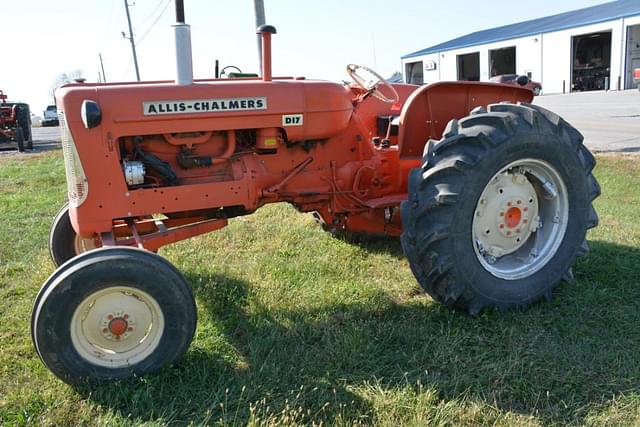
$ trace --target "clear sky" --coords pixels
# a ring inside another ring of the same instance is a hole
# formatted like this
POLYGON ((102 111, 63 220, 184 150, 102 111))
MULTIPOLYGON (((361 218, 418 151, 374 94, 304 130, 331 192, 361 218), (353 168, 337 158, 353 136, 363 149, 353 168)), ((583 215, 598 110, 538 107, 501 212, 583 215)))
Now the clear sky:
MULTIPOLYGON (((501 0, 447 1, 417 0, 264 0, 267 23, 274 25, 278 32, 273 41, 273 75, 305 76, 339 81, 347 78, 345 67, 347 63, 360 63, 374 68, 385 77, 400 69, 400 56, 475 31, 604 3, 606 0, 543 0, 522 2, 501 0)), ((97 81, 99 69, 98 53, 102 53, 107 82, 135 80, 130 44, 121 34, 127 27, 123 0, 3 0, 0 9, 0 32, 4 35, 0 71, 0 88, 12 99, 30 103, 33 112, 40 114, 47 104, 52 103, 49 94, 56 77, 62 73, 80 69, 89 81, 97 81)), ((196 78, 213 77, 215 60, 219 59, 222 65, 236 65, 246 72, 257 71, 255 24, 252 0, 185 0, 186 20, 192 29, 194 72, 196 78)), ((174 59, 171 25, 175 19, 173 0, 129 0, 142 79, 173 79, 174 59)))

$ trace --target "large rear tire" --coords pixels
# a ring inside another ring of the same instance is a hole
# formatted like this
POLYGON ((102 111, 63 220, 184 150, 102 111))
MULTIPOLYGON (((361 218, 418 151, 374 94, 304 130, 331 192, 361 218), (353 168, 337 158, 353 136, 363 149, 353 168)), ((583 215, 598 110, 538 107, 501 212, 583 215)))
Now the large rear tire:
POLYGON ((167 261, 153 253, 134 248, 112 247, 98 250, 78 256, 55 272, 42 287, 32 315, 32 335, 37 352, 47 367, 58 377, 69 384, 98 383, 149 373, 176 362, 188 349, 196 327, 196 309, 192 292, 184 277, 167 261))
POLYGON ((17 147, 19 152, 24 152, 25 148, 24 141, 24 135, 23 130, 21 127, 17 127, 15 131, 15 136, 17 147))
POLYGON ((478 108, 466 119, 450 121, 441 140, 428 142, 421 167, 410 174, 408 199, 401 207, 403 226, 402 244, 413 272, 422 287, 438 302, 476 314, 486 307, 508 308, 528 305, 543 297, 550 298, 553 290, 562 279, 572 280, 571 267, 577 257, 587 253, 586 231, 599 223, 592 202, 601 192, 592 172, 596 160, 583 145, 580 133, 555 114, 534 105, 493 104, 486 109, 478 108))
POLYGON ((95 239, 91 239, 83 238, 76 233, 71 224, 68 203, 66 203, 60 210, 55 217, 50 229, 49 240, 49 250, 50 256, 57 268, 70 259, 78 255, 100 247, 95 239))
POLYGON ((31 121, 29 105, 27 104, 16 104, 16 120, 19 127, 23 129, 24 144, 25 148, 29 149, 33 149, 33 144, 31 126, 31 121))

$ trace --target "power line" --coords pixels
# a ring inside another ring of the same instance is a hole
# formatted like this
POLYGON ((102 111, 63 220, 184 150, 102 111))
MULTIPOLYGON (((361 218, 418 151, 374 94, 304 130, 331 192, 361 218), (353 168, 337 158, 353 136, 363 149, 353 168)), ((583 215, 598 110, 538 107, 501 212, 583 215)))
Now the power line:
POLYGON ((111 1, 111 6, 109 14, 109 17, 106 25, 103 29, 101 40, 99 45, 101 49, 104 48, 106 37, 107 39, 107 34, 110 32, 112 27, 111 24, 113 20, 115 12, 115 3, 111 1))
POLYGON ((140 45, 145 38, 158 22, 160 19, 164 14, 172 0, 168 0, 166 3, 164 8, 160 14, 159 14, 151 25, 145 32, 138 40, 138 45, 140 45))
POLYGON ((145 25, 155 14, 160 8, 162 6, 163 0, 159 0, 156 6, 153 10, 139 25, 135 25, 136 28, 139 28, 145 25))
POLYGON ((120 80, 123 81, 125 80, 130 68, 131 68, 131 66, 133 61, 130 57, 130 59, 128 62, 124 72, 120 80))

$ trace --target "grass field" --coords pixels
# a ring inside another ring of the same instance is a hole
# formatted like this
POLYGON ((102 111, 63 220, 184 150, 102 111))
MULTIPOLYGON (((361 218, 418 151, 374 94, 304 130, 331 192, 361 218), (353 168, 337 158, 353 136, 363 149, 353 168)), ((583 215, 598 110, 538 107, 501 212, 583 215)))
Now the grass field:
POLYGON ((300 215, 287 205, 270 206, 249 217, 235 219, 221 231, 172 246, 161 252, 185 274, 197 295, 199 323, 193 345, 179 365, 154 375, 94 389, 72 388, 53 377, 34 353, 29 332, 31 305, 40 285, 54 269, 46 248, 50 221, 65 198, 64 174, 60 151, 45 154, 0 158, 0 326, 0 425, 92 425, 169 424, 294 425, 298 424, 351 425, 640 425, 640 166, 638 157, 600 157, 596 173, 604 192, 596 204, 602 224, 588 235, 593 252, 575 266, 576 284, 560 284, 552 302, 543 302, 523 311, 487 312, 476 318, 447 310, 420 293, 396 240, 380 240, 354 245, 329 237, 316 226, 310 215, 300 215))

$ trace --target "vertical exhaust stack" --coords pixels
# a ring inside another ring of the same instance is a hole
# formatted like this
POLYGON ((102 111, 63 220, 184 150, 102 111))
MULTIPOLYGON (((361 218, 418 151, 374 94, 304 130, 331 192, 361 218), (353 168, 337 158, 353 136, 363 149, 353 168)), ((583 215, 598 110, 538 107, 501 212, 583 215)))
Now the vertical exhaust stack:
POLYGON ((262 77, 263 81, 272 81, 272 69, 271 46, 271 38, 272 34, 276 34, 276 28, 270 25, 262 25, 257 28, 256 33, 262 36, 262 77))
POLYGON ((184 10, 184 0, 175 0, 176 20, 176 25, 173 24, 175 40, 176 70, 176 75, 175 82, 179 85, 191 85, 193 82, 193 73, 192 54, 190 30, 190 26, 185 23, 184 10))

